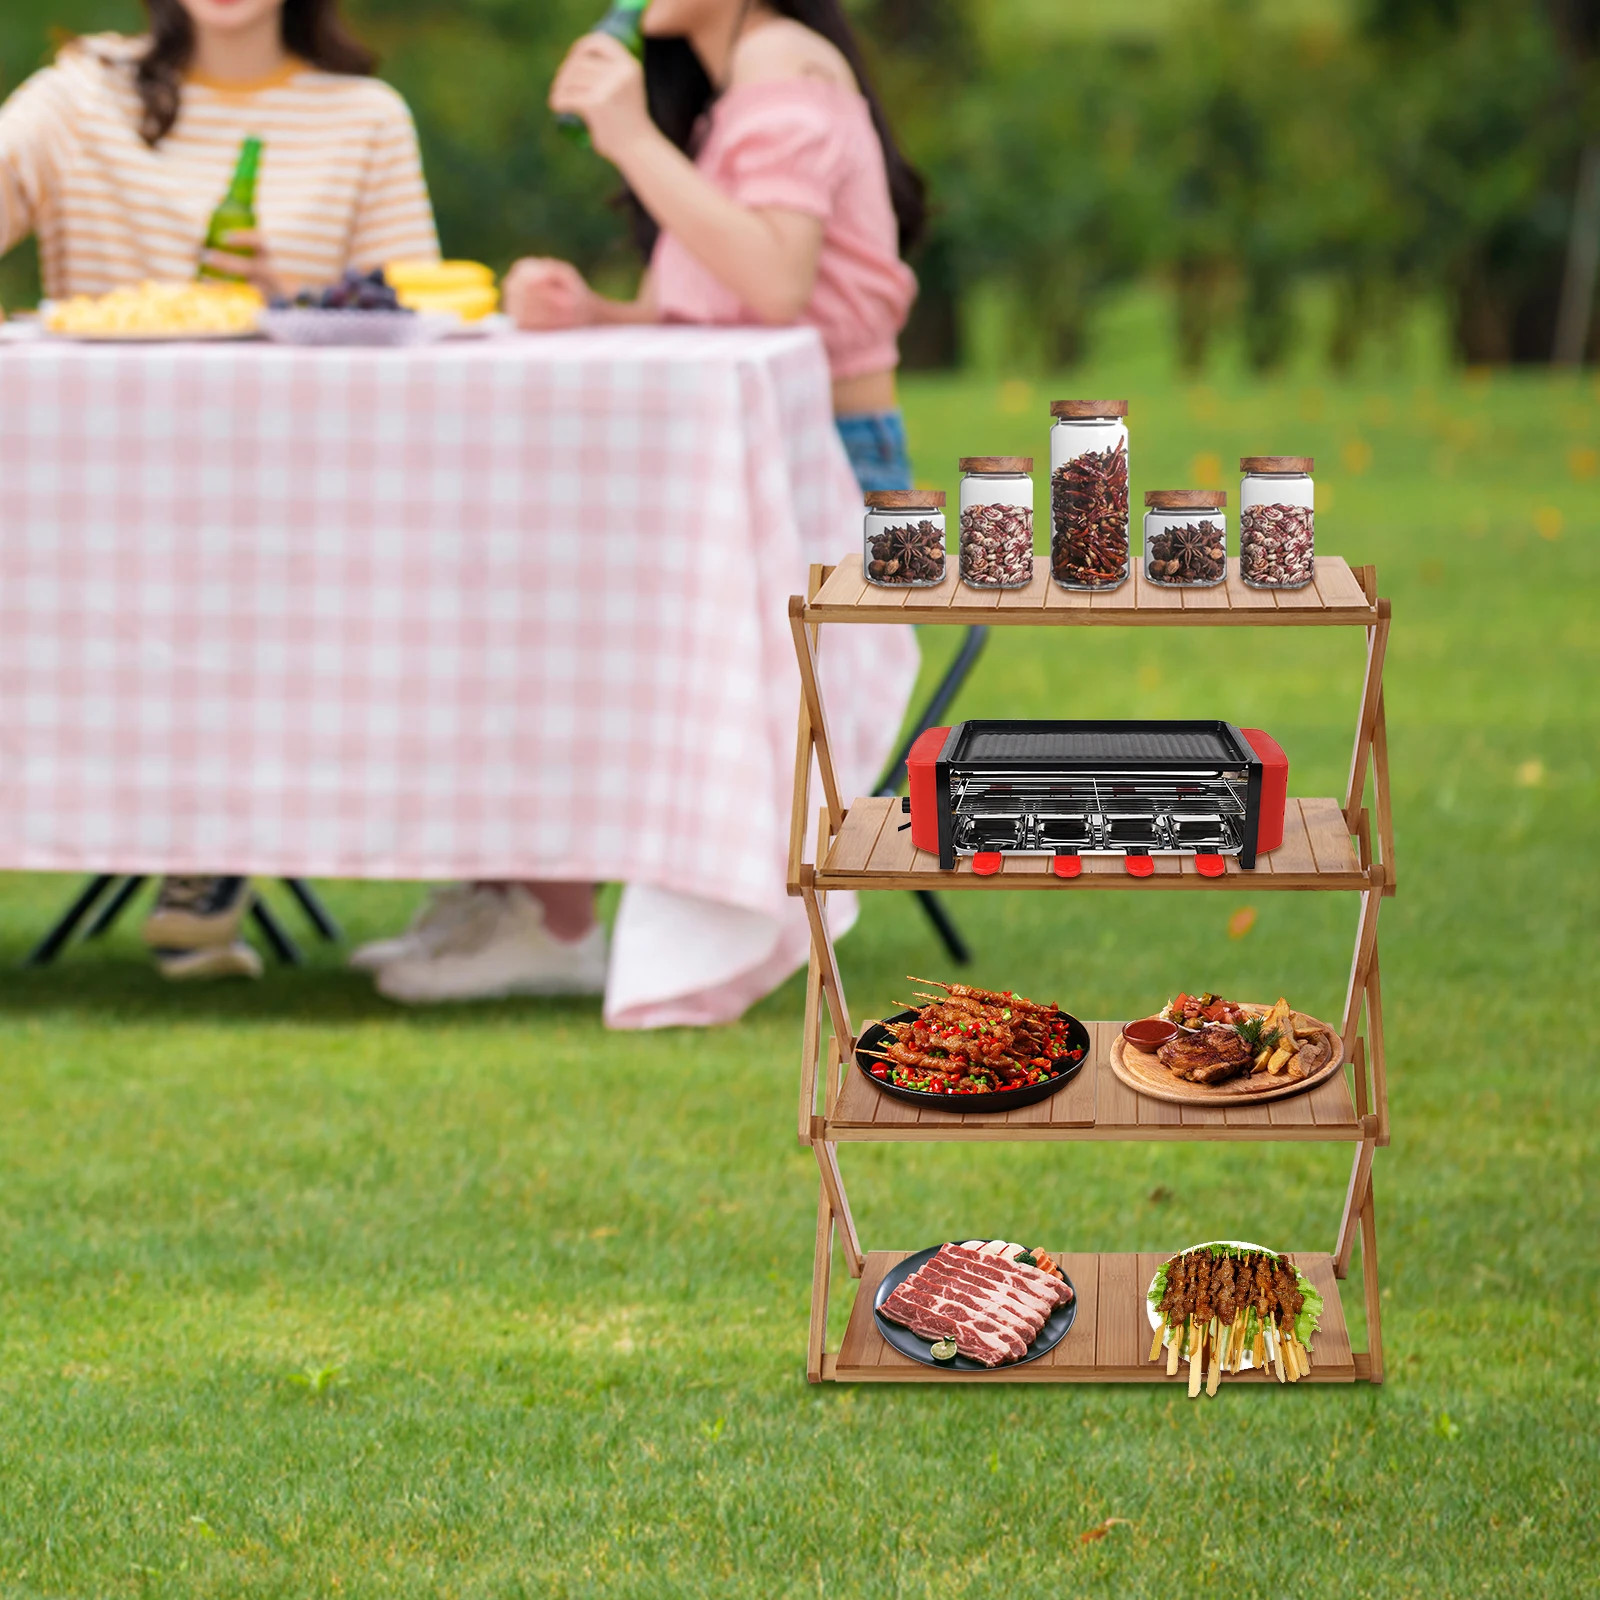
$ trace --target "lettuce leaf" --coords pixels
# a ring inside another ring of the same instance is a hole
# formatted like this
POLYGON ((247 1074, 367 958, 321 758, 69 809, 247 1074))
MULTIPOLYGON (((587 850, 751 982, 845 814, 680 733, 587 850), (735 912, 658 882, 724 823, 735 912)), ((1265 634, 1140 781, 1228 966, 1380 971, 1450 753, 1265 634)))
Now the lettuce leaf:
POLYGON ((1323 1299, 1303 1273, 1296 1269, 1297 1286, 1305 1299, 1295 1324, 1295 1335, 1302 1345, 1309 1346, 1311 1336, 1318 1326, 1324 1306, 1323 1299))
POLYGON ((1165 1296, 1167 1279, 1167 1263, 1159 1268, 1147 1297, 1151 1306, 1158 1311, 1162 1300, 1165 1296))

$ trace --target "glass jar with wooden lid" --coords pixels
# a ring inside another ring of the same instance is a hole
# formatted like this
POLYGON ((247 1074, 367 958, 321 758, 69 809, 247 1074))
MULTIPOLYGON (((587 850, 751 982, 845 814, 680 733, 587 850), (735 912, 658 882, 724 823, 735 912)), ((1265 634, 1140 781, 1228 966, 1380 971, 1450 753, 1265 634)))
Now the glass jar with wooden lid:
POLYGON ((1290 589, 1305 587, 1314 577, 1314 458, 1307 456, 1262 456, 1241 458, 1240 524, 1240 573, 1244 583, 1257 588, 1290 589))
POLYGON ((1031 583, 1033 572, 1033 461, 1032 457, 977 456, 958 459, 961 478, 959 497, 960 519, 959 553, 962 581, 980 588, 1018 588, 1031 583))
POLYGON ((943 490, 897 490, 866 492, 862 564, 864 575, 869 582, 883 587, 931 587, 943 581, 946 574, 946 496, 943 490))
POLYGON ((1170 587, 1214 587, 1226 580, 1225 491, 1193 490, 1156 490, 1145 494, 1144 541, 1145 578, 1150 582, 1170 587))
POLYGON ((1065 400, 1052 402, 1051 459, 1052 574, 1057 583, 1069 589, 1098 590, 1114 588, 1126 580, 1129 571, 1128 404, 1125 400, 1065 400))

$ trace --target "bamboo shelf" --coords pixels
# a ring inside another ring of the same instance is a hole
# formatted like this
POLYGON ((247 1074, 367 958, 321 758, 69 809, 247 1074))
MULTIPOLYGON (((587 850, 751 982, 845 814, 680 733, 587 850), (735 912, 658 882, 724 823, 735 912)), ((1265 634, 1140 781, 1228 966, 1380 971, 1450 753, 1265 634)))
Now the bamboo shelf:
MULTIPOLYGON (((1390 625, 1390 604, 1378 596, 1375 570, 1318 555, 1314 584, 1296 592, 1255 591, 1243 585, 1231 558, 1226 583, 1210 590, 1165 590, 1147 584, 1137 567, 1127 584, 1107 594, 1070 593, 1053 584, 1041 559, 1027 589, 983 593, 951 579, 936 588, 895 592, 865 584, 858 557, 811 572, 807 598, 792 597, 789 610, 802 687, 790 845, 789 890, 805 903, 812 934, 796 1135, 815 1152, 820 1177, 807 1369, 810 1381, 1021 1382, 1185 1382, 1149 1360, 1144 1291, 1165 1254, 1058 1254, 1078 1292, 1079 1316, 1062 1344, 1038 1361, 972 1374, 913 1363, 884 1343, 872 1314, 873 1292, 904 1252, 862 1252, 836 1154, 840 1144, 866 1142, 1180 1141, 1347 1142, 1355 1147, 1344 1207, 1331 1252, 1293 1254, 1326 1301, 1312 1353, 1311 1382, 1383 1381, 1373 1170, 1374 1151, 1390 1141, 1377 932, 1379 908, 1396 886, 1382 674, 1390 625), (898 800, 862 797, 846 804, 837 786, 816 665, 821 624, 1053 626, 1357 626, 1365 631, 1366 660, 1345 797, 1289 800, 1283 843, 1247 873, 1230 859, 1222 878, 1201 877, 1190 860, 1157 857, 1152 877, 1133 878, 1116 858, 1085 857, 1079 878, 1059 880, 1043 858, 1011 858, 992 876, 976 876, 965 859, 950 873, 911 845, 898 800), (959 1115, 910 1105, 878 1091, 853 1065, 855 1033, 827 920, 827 895, 833 890, 1020 890, 1061 893, 1202 890, 1235 892, 1243 890, 1350 891, 1359 905, 1341 1032, 1343 1070, 1300 1096, 1240 1107, 1179 1106, 1139 1095, 1113 1075, 1108 1056, 1121 1022, 1091 1022, 1091 1055, 1075 1079, 1050 1099, 1010 1113, 959 1115), (825 1349, 835 1243, 859 1287, 839 1352, 825 1349), (1347 1274, 1359 1234, 1368 1349, 1353 1351, 1337 1283, 1347 1274), (808 858, 814 766, 823 800, 808 858)), ((1274 1381, 1267 1375, 1239 1374, 1228 1381, 1274 1381)))
MULTIPOLYGON (((1061 1254, 1051 1251, 1076 1289, 1078 1311, 1072 1327, 1057 1346, 1034 1362, 982 1372, 964 1372, 950 1382, 1159 1382, 1185 1388, 1187 1365, 1168 1378, 1164 1363, 1148 1361, 1152 1332, 1146 1317, 1144 1293, 1157 1269, 1173 1253, 1061 1254)), ((867 1257, 856 1301, 838 1354, 825 1356, 822 1377, 841 1381, 904 1382, 939 1381, 939 1373, 909 1359, 884 1341, 872 1315, 873 1296, 884 1274, 910 1252, 874 1252, 867 1257)), ((1345 1383, 1371 1376, 1367 1357, 1352 1351, 1330 1255, 1295 1252, 1296 1262, 1324 1298, 1324 1314, 1316 1338, 1310 1382, 1345 1383)), ((1271 1373, 1252 1371, 1228 1376, 1227 1382, 1277 1382, 1271 1373)))
POLYGON ((1344 829, 1342 809, 1335 799, 1290 799, 1285 811, 1284 842, 1247 873, 1229 856, 1223 877, 1203 877, 1188 857, 1155 856, 1150 878, 1132 879, 1118 858, 1083 856, 1080 877, 1066 881, 1053 875, 1049 859, 1042 856, 1006 856, 999 872, 986 878, 974 874, 970 858, 959 858, 954 872, 941 872, 936 856, 914 850, 899 800, 875 797, 853 801, 814 876, 817 889, 961 890, 1011 889, 1077 893, 1093 890, 1167 891, 1175 889, 1237 893, 1241 889, 1262 890, 1371 889, 1376 882, 1344 829))
POLYGON ((1317 556, 1314 583, 1296 591, 1256 590, 1241 582, 1238 558, 1228 558, 1226 583, 1207 589, 1172 589, 1148 583, 1137 563, 1127 582, 1104 594, 1064 590, 1051 580, 1047 560, 1035 558, 1033 580, 1026 588, 981 591, 959 582, 952 563, 949 577, 936 587, 895 591, 865 582, 859 555, 851 555, 831 570, 804 608, 807 623, 878 623, 1118 626, 1373 626, 1377 621, 1377 608, 1350 567, 1340 558, 1317 556))
POLYGON ((1073 1079, 1052 1097, 1009 1112, 957 1114, 911 1104, 879 1091, 858 1068, 843 1073, 832 1107, 811 1126, 812 1138, 833 1142, 1165 1141, 1175 1138, 1231 1142, 1295 1141, 1312 1142, 1355 1142, 1376 1132, 1376 1120, 1357 1111, 1347 1074, 1341 1072, 1301 1094, 1254 1105, 1221 1108, 1170 1103, 1138 1094, 1114 1075, 1108 1055, 1122 1022, 1087 1022, 1091 1038, 1090 1057, 1073 1079))

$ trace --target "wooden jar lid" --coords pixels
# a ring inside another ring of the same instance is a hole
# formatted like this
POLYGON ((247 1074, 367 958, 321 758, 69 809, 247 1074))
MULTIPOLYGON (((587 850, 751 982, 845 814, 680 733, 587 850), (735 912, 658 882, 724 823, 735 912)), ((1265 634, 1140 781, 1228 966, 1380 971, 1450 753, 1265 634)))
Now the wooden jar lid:
POLYGON ((1226 491, 1174 490, 1150 490, 1145 493, 1144 502, 1147 507, 1158 510, 1212 510, 1224 508, 1227 503, 1226 491))
POLYGON ((1074 419, 1107 419, 1127 417, 1129 408, 1127 400, 1058 400, 1051 403, 1051 417, 1074 419))
POLYGON ((865 493, 864 500, 867 507, 875 509, 894 510, 942 510, 947 502, 945 492, 941 490, 915 490, 873 491, 865 493))
POLYGON ((977 456, 958 459, 958 469, 964 473, 995 474, 1031 474, 1034 464, 1032 457, 1010 456, 977 456))
POLYGON ((1314 458, 1307 456, 1249 456, 1240 458, 1240 471, 1247 473, 1310 473, 1314 466, 1314 458))

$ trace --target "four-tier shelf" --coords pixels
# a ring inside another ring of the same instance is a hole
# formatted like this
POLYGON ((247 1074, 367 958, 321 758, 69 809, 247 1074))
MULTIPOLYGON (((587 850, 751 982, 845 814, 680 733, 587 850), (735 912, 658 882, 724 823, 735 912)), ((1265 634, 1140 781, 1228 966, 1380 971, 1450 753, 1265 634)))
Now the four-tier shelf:
MULTIPOLYGON (((1331 1252, 1292 1252, 1326 1301, 1308 1382, 1382 1381, 1382 1354, 1372 1173, 1374 1149, 1390 1142, 1377 936, 1379 904, 1396 887, 1382 678, 1391 607, 1377 595, 1375 568, 1318 555, 1313 584, 1295 592, 1246 587, 1232 558, 1224 586, 1171 591, 1148 584, 1138 568, 1120 588, 1104 593, 1074 593, 1055 586, 1042 559, 1028 588, 982 592, 950 576, 938 587, 897 591, 869 585, 854 555, 836 567, 813 567, 807 595, 788 604, 802 687, 787 886, 805 903, 811 935, 798 1118, 798 1138, 815 1152, 820 1174, 807 1370, 809 1381, 1187 1381, 1149 1360, 1144 1291, 1166 1254, 1060 1252, 1054 1239, 1042 1241, 1076 1286, 1079 1309, 1073 1327, 1057 1347, 1038 1361, 982 1373, 956 1373, 915 1363, 882 1340, 871 1309, 877 1284, 909 1251, 862 1252, 836 1153, 841 1143, 1096 1140, 1346 1142, 1355 1150, 1344 1207, 1331 1252), (1218 879, 1200 875, 1189 858, 1156 857, 1153 876, 1135 879, 1116 857, 1085 857, 1077 879, 1058 878, 1043 857, 1007 857, 997 875, 977 876, 966 859, 949 873, 911 843, 896 799, 842 797, 834 772, 816 661, 821 624, 1013 624, 1017 626, 1358 627, 1366 633, 1366 664, 1345 797, 1288 800, 1283 843, 1247 873, 1231 858, 1218 879), (960 1115, 918 1108, 879 1092, 851 1065, 856 1037, 827 920, 827 896, 833 890, 1233 892, 1346 890, 1360 899, 1342 1026, 1344 1069, 1305 1093, 1262 1105, 1222 1108, 1179 1106, 1137 1095, 1114 1075, 1108 1057, 1122 1022, 1090 1022, 1091 1056, 1074 1080, 1051 1098, 1009 1113, 960 1115), (825 1348, 835 1240, 859 1286, 839 1351, 825 1348), (1360 1232, 1368 1349, 1353 1351, 1338 1289, 1360 1232), (813 764, 823 789, 813 854, 807 859, 813 764)), ((1244 1373, 1229 1381, 1269 1381, 1264 1373, 1244 1373)))

